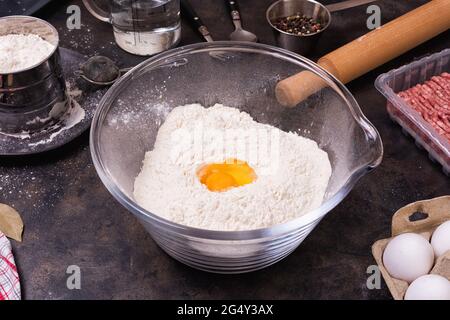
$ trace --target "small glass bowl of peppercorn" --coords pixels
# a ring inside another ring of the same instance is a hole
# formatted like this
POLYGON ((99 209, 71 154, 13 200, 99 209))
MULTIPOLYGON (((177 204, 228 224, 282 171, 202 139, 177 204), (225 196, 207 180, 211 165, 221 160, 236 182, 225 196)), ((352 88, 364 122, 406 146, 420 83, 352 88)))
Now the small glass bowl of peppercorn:
POLYGON ((269 24, 273 28, 278 46, 303 55, 309 53, 314 47, 319 37, 322 33, 329 25, 331 20, 331 16, 329 11, 325 6, 318 2, 311 0, 278 0, 269 7, 266 12, 266 17, 269 24))

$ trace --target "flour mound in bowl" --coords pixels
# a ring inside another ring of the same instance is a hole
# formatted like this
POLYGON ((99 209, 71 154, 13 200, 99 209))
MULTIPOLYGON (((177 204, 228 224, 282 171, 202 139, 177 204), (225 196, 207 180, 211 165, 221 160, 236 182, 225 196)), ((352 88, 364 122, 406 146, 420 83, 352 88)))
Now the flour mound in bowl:
POLYGON ((153 150, 147 152, 140 172, 135 181, 134 188, 134 197, 137 203, 147 210, 168 220, 182 225, 204 229, 228 231, 248 230, 268 227, 288 221, 303 215, 321 206, 332 170, 327 153, 319 148, 316 142, 291 132, 285 132, 272 126, 254 121, 250 115, 237 109, 217 104, 209 108, 205 108, 197 103, 173 108, 160 128, 157 135, 153 150), (219 192, 210 191, 200 180, 198 176, 199 168, 207 164, 223 162, 233 158, 245 162, 256 172, 256 178, 253 182, 219 192))

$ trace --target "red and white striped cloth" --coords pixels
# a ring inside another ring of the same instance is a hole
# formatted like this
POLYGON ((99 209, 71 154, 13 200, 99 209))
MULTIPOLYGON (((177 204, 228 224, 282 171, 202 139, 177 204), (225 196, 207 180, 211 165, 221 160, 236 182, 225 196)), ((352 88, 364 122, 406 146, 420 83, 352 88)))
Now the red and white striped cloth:
POLYGON ((5 235, 0 231, 0 300, 21 300, 21 291, 20 286, 19 277, 15 263, 11 248, 11 244, 5 235))

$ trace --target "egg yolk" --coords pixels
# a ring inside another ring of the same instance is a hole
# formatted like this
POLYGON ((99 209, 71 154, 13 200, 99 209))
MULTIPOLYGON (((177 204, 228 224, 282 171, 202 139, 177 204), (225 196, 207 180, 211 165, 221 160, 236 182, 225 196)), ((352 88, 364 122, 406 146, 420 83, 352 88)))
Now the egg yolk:
POLYGON ((246 162, 235 159, 229 159, 222 163, 212 163, 201 166, 197 172, 197 175, 201 183, 205 185, 210 191, 217 192, 225 191, 231 188, 242 186, 251 183, 256 179, 256 175, 253 169, 246 162))

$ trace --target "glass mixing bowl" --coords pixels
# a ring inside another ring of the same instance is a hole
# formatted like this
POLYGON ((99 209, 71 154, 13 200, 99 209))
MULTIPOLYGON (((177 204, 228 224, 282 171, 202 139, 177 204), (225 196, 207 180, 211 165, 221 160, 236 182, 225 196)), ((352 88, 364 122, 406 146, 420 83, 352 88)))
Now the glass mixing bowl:
POLYGON ((360 177, 380 164, 383 152, 381 139, 375 128, 364 116, 354 98, 341 83, 310 60, 285 50, 261 44, 234 42, 216 42, 190 45, 169 51, 149 59, 134 68, 113 85, 102 99, 92 122, 90 142, 94 165, 105 186, 120 203, 137 217, 158 245, 174 258, 192 267, 206 271, 224 273, 238 273, 251 271, 266 267, 284 258, 298 246, 326 214, 342 201, 360 177), (243 231, 215 231, 193 228, 177 224, 159 217, 157 212, 148 212, 133 200, 133 183, 140 170, 145 152, 152 149, 158 130, 170 110, 177 106, 198 102, 206 107, 221 103, 247 112, 258 122, 270 124, 283 130, 296 132, 317 142, 322 149, 328 152, 333 171, 323 203, 320 207, 310 212, 299 212, 299 217, 285 223, 262 229, 243 231), (278 81, 303 70, 309 70, 324 80, 327 86, 294 108, 284 108, 276 101, 274 88, 278 81))

